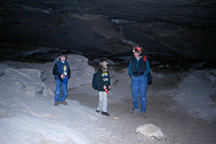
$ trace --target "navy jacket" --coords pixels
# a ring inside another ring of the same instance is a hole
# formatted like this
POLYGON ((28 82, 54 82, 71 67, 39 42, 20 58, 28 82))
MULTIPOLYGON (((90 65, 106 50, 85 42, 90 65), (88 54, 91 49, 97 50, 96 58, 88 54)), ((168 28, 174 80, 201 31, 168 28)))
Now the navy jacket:
POLYGON ((70 72, 71 74, 70 69, 68 62, 64 61, 66 62, 64 63, 60 61, 57 61, 54 66, 53 69, 53 73, 55 77, 55 79, 57 79, 62 80, 60 76, 65 73, 68 77, 69 80, 70 77, 70 72))

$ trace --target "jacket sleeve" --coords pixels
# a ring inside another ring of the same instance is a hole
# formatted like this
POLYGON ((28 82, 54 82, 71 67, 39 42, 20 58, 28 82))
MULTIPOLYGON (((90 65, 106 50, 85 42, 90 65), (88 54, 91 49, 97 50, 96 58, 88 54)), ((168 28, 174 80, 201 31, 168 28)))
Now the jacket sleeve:
POLYGON ((110 78, 110 73, 108 71, 108 80, 109 78, 108 85, 110 86, 111 85, 110 78))
POLYGON ((103 86, 103 80, 101 74, 102 74, 99 70, 96 77, 97 83, 97 89, 100 90, 104 88, 102 88, 103 86))
POLYGON ((129 67, 128 68, 128 72, 131 77, 132 74, 131 67, 131 63, 132 63, 130 59, 129 67))
POLYGON ((146 60, 146 69, 144 75, 145 76, 147 76, 150 71, 150 66, 148 60, 146 60))
POLYGON ((53 75, 55 75, 56 77, 56 75, 60 77, 61 75, 58 71, 58 66, 56 62, 53 68, 53 75))
POLYGON ((68 65, 68 79, 70 79, 71 71, 70 70, 69 63, 68 65))

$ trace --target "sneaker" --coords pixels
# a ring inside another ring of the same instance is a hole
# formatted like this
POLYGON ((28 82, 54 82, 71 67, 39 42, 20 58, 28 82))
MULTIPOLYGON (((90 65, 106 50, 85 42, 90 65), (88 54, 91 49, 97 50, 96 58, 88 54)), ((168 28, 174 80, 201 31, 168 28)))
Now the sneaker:
POLYGON ((100 113, 100 110, 96 110, 97 113, 100 113))
POLYGON ((62 102, 63 105, 68 105, 68 103, 66 102, 62 102))
POLYGON ((101 114, 106 116, 110 116, 111 115, 107 112, 103 112, 103 110, 101 114))
POLYGON ((54 106, 55 104, 55 106, 59 106, 59 102, 55 102, 54 106))
POLYGON ((146 117, 146 116, 145 112, 140 112, 140 115, 144 117, 146 117))
POLYGON ((135 113, 139 112, 139 109, 134 109, 134 108, 129 112, 131 113, 135 113))

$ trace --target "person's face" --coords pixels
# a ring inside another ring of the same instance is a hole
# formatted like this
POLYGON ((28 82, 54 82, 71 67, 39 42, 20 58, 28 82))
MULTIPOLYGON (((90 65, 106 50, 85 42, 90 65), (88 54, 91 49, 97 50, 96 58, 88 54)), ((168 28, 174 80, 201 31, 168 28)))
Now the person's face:
POLYGON ((108 67, 108 64, 105 60, 102 64, 103 67, 106 68, 108 67))
POLYGON ((140 56, 140 53, 138 52, 134 52, 134 55, 136 58, 140 56))
POLYGON ((64 56, 59 56, 60 59, 63 63, 66 59, 66 57, 64 56))

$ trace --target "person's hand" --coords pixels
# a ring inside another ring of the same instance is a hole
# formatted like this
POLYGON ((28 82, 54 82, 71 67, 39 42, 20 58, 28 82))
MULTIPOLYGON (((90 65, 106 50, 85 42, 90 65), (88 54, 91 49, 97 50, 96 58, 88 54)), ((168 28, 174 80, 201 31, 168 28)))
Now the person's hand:
POLYGON ((111 89, 111 85, 109 85, 108 89, 110 90, 111 89))
POLYGON ((65 75, 63 73, 60 77, 62 78, 60 79, 64 79, 65 77, 65 75))
POLYGON ((103 88, 106 89, 106 86, 104 84, 103 88))

